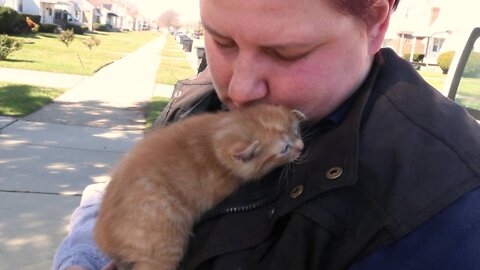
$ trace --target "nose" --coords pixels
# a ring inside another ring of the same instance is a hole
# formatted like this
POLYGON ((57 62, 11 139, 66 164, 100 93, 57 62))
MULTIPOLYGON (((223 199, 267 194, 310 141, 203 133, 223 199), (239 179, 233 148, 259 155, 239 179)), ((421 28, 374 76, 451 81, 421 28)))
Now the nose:
POLYGON ((257 62, 253 57, 245 56, 239 56, 236 60, 233 66, 232 75, 229 86, 228 93, 229 97, 235 106, 239 107, 254 103, 266 97, 268 92, 268 86, 265 75, 265 71, 262 67, 262 63, 257 59, 257 62))
POLYGON ((304 148, 304 144, 302 140, 298 139, 297 139, 294 144, 295 149, 297 149, 300 153, 304 148))

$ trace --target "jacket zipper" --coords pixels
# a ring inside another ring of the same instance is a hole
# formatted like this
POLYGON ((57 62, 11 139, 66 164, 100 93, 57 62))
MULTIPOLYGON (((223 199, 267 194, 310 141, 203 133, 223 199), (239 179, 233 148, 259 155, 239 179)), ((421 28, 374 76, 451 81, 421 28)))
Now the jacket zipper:
POLYGON ((197 222, 200 223, 213 218, 225 215, 251 211, 262 207, 274 201, 276 199, 274 198, 267 198, 249 204, 224 208, 223 208, 209 212, 208 212, 197 222))

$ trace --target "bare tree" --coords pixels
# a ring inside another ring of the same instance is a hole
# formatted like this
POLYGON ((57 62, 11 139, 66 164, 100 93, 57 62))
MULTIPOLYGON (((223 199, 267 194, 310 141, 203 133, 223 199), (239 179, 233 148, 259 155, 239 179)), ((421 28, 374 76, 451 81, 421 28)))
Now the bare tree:
POLYGON ((171 28, 169 27, 177 28, 180 26, 179 15, 176 11, 172 10, 168 10, 161 14, 157 19, 157 25, 160 27, 166 27, 171 28))

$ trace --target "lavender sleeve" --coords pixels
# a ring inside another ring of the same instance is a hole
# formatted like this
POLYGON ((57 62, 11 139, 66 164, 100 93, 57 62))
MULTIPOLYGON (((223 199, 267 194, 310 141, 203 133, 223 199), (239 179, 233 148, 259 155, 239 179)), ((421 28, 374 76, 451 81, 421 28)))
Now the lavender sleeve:
POLYGON ((93 238, 93 230, 99 208, 103 193, 106 183, 100 184, 93 184, 86 187, 82 195, 80 205, 73 213, 70 220, 70 229, 69 233, 59 246, 55 254, 53 262, 52 270, 63 270, 72 265, 78 265, 90 270, 99 270, 111 260, 97 248, 93 238))

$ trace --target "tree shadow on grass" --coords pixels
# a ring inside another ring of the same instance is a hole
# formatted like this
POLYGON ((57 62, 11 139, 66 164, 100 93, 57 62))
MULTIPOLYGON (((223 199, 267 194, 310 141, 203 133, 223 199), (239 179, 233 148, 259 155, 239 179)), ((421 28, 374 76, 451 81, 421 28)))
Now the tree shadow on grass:
POLYGON ((36 61, 29 60, 19 59, 10 59, 8 58, 4 60, 1 60, 5 62, 18 63, 35 63, 36 61))
POLYGON ((87 32, 83 35, 88 36, 104 36, 108 35, 108 34, 96 31, 92 32, 87 32))
POLYGON ((56 38, 54 39, 58 38, 58 34, 50 33, 40 33, 36 35, 47 38, 56 38))
POLYGON ((41 107, 53 101, 54 98, 62 93, 62 90, 40 87, 25 85, 9 85, 0 87, 0 115, 5 115, 19 117, 27 115, 35 111, 41 107))

